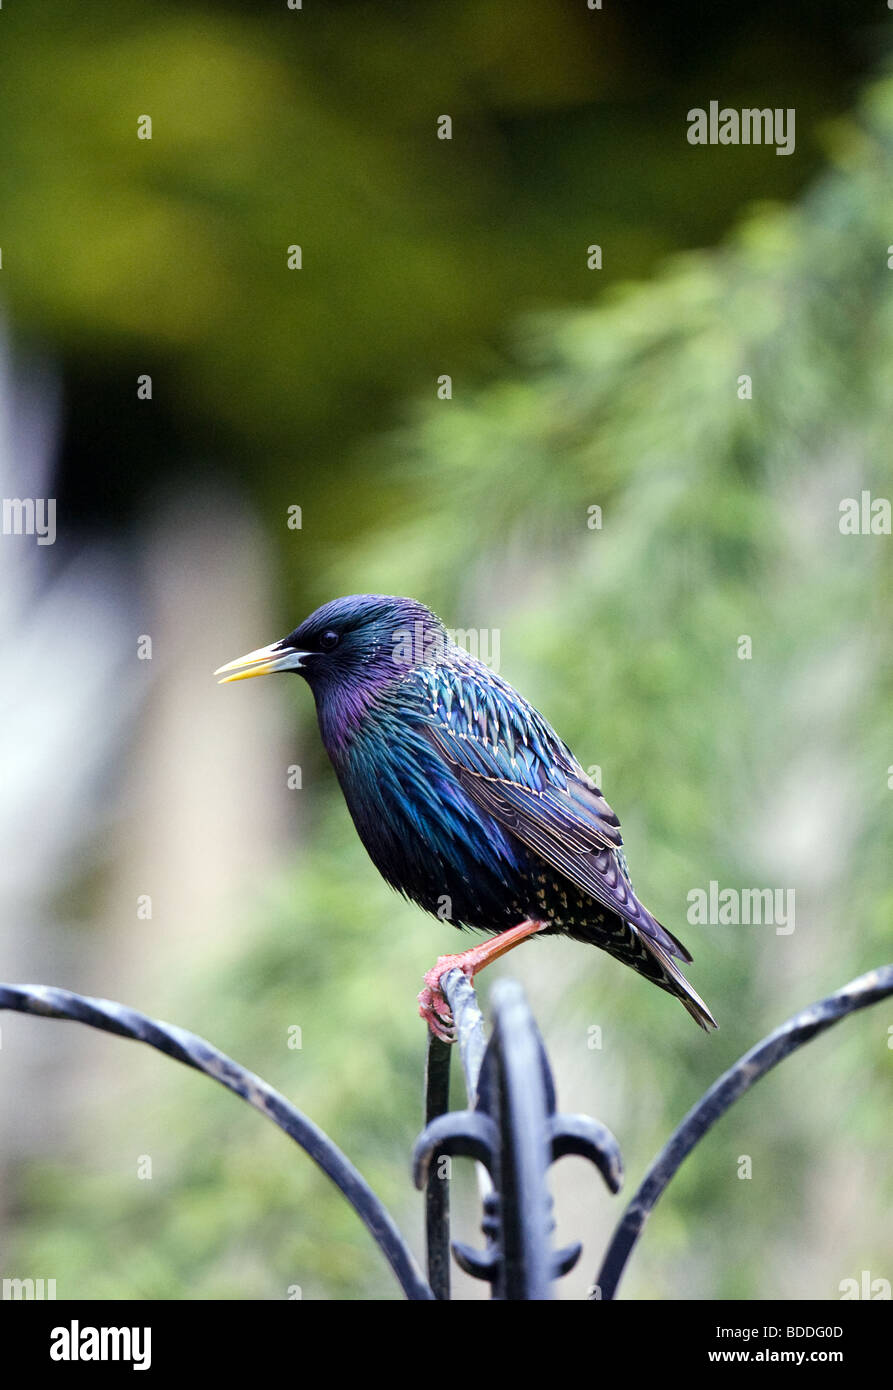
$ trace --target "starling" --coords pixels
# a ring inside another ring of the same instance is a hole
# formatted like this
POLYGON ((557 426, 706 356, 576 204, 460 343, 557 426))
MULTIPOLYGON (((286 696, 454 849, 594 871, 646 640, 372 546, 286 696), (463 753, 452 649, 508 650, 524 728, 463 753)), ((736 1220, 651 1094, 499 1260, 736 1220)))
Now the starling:
POLYGON ((443 921, 493 935, 491 939, 458 954, 442 956, 426 975, 418 1010, 436 1036, 452 1040, 452 1017, 439 983, 443 974, 458 965, 469 977, 529 936, 561 934, 602 948, 678 999, 705 1031, 717 1024, 675 962, 692 960, 685 947, 642 906, 632 889, 617 818, 600 791, 545 719, 505 680, 453 642, 438 617, 414 599, 358 594, 324 604, 286 637, 219 668, 226 682, 274 672, 296 672, 306 679, 314 695, 321 734, 358 833, 376 867, 391 886, 443 921))

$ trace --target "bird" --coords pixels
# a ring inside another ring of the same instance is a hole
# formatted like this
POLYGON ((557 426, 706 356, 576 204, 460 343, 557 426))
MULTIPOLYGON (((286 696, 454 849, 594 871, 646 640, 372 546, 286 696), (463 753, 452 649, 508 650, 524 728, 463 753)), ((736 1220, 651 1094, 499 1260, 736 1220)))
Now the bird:
POLYGON ((432 1034, 449 1043, 455 1040, 454 1021, 440 983, 446 972, 458 967, 470 980, 487 965, 532 936, 560 935, 601 948, 680 1001, 705 1032, 719 1026, 676 962, 693 960, 683 944, 642 905, 632 887, 618 819, 600 790, 545 718, 494 670, 457 643, 433 611, 415 599, 374 594, 339 597, 319 607, 287 636, 222 666, 214 673, 226 683, 272 673, 296 673, 306 681, 314 697, 321 737, 357 832, 374 865, 395 890, 444 922, 487 935, 487 939, 463 951, 442 956, 426 974, 417 1002, 432 1034))

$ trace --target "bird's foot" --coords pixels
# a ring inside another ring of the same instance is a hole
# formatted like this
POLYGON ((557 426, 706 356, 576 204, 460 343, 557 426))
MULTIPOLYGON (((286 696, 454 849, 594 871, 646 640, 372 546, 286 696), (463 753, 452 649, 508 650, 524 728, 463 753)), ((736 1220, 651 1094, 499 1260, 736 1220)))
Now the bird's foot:
POLYGON ((469 981, 473 981, 475 975, 493 960, 497 959, 522 941, 547 927, 547 921, 527 919, 519 924, 500 933, 488 941, 460 953, 441 956, 424 977, 425 987, 418 996, 420 1016, 427 1021, 430 1031, 444 1042, 451 1043, 457 1040, 451 1011, 440 984, 442 977, 452 969, 460 969, 469 981))
POLYGON ((456 1042, 456 1033, 452 1013, 440 983, 443 976, 453 969, 460 968, 469 980, 473 980, 476 969, 481 965, 475 958, 475 949, 439 957, 435 965, 424 976, 425 986, 418 995, 419 1015, 425 1019, 432 1034, 448 1044, 456 1042))

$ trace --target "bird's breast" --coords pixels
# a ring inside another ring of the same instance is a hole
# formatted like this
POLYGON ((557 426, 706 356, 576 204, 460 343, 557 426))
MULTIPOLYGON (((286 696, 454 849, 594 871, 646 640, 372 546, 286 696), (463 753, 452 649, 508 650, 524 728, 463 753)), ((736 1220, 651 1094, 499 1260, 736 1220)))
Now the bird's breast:
POLYGON ((501 930, 521 909, 515 902, 525 875, 526 850, 495 821, 474 804, 426 736, 423 720, 406 715, 399 719, 388 713, 384 718, 366 717, 352 739, 331 757, 356 830, 378 870, 393 887, 445 921, 493 930, 501 930))

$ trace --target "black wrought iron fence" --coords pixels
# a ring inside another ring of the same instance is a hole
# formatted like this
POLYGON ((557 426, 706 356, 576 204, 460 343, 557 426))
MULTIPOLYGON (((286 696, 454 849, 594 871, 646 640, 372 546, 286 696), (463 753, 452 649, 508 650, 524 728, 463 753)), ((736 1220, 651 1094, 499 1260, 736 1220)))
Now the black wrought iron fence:
MULTIPOLYGON (((468 1275, 489 1282, 494 1299, 541 1300, 550 1298, 555 1281, 577 1266, 581 1245, 552 1248, 552 1208, 547 1179, 550 1163, 567 1154, 583 1155, 594 1164, 611 1193, 619 1192, 623 1170, 619 1143, 601 1123, 584 1115, 560 1115, 547 1053, 520 985, 503 980, 492 991, 493 1027, 488 1040, 473 987, 457 969, 442 980, 457 1025, 457 1046, 465 1078, 466 1107, 449 1110, 451 1046, 430 1037, 426 1065, 425 1127, 414 1148, 414 1183, 425 1192, 427 1279, 423 1275, 397 1225, 357 1169, 326 1134, 271 1086, 198 1036, 111 1001, 83 996, 46 985, 0 985, 0 1009, 78 1022, 146 1044, 219 1082, 263 1114, 294 1140, 339 1188, 380 1248, 408 1300, 449 1300, 451 1256, 468 1275), (450 1239, 450 1162, 455 1157, 468 1157, 482 1166, 482 1249, 450 1239)), ((650 1214, 683 1161, 716 1121, 770 1069, 846 1016, 893 994, 893 964, 863 975, 789 1019, 729 1067, 690 1110, 652 1164, 620 1220, 587 1297, 613 1300, 627 1263, 650 1214)))

